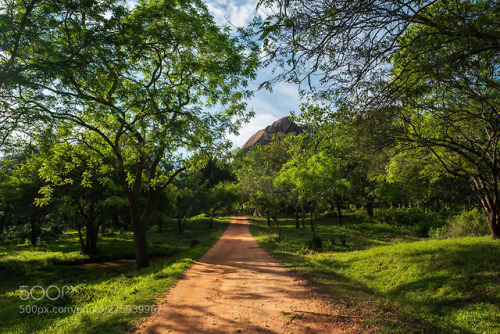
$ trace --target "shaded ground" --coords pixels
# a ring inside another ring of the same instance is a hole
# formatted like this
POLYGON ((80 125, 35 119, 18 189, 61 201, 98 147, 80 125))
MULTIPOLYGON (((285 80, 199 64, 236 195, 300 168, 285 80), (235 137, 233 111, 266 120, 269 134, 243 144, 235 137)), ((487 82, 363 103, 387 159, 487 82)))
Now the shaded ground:
POLYGON ((341 316, 333 306, 305 282, 283 267, 259 246, 248 230, 248 221, 244 218, 234 218, 224 234, 214 247, 186 272, 185 278, 170 290, 162 303, 161 311, 153 315, 137 329, 137 333, 334 333, 357 332, 355 324, 341 316))
MULTIPOLYGON (((103 268, 120 267, 124 265, 135 265, 137 260, 133 259, 122 259, 120 260, 114 260, 104 261, 90 262, 81 264, 81 266, 86 267, 96 267, 103 268)), ((153 257, 149 257, 149 263, 152 265, 157 263, 169 256, 155 256, 153 257)))

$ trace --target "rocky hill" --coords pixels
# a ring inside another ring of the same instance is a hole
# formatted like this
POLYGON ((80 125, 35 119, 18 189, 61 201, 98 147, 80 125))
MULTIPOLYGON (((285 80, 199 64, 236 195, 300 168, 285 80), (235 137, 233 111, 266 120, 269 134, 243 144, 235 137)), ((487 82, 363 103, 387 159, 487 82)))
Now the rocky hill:
POLYGON ((269 143, 272 134, 280 133, 289 134, 291 133, 296 134, 300 134, 305 130, 292 121, 291 121, 289 116, 280 119, 268 126, 264 129, 260 130, 248 139, 247 141, 241 148, 244 152, 248 151, 251 147, 257 144, 265 145, 269 143))

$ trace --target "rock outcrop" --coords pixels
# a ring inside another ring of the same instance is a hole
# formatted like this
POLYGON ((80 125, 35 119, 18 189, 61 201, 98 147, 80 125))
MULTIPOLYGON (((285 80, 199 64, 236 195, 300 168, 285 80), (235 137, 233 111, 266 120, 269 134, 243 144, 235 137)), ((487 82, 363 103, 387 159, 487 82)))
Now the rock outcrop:
POLYGON ((262 130, 260 130, 247 140, 247 142, 240 148, 245 152, 249 150, 253 145, 258 144, 265 145, 269 143, 272 135, 277 133, 292 134, 298 134, 303 133, 304 129, 292 121, 291 121, 289 115, 276 121, 262 130))

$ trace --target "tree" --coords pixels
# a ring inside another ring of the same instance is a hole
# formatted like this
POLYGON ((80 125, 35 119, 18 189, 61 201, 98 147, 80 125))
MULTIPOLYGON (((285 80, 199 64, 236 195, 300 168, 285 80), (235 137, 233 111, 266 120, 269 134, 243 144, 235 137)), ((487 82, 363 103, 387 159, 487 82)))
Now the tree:
POLYGON ((221 143, 227 129, 236 129, 231 119, 245 116, 245 104, 241 101, 249 94, 242 90, 248 78, 252 78, 258 62, 255 48, 242 43, 217 27, 202 1, 141 1, 132 10, 113 2, 108 7, 92 2, 88 13, 71 12, 68 19, 54 30, 51 36, 56 52, 51 49, 42 50, 51 67, 32 72, 32 77, 39 75, 42 79, 36 80, 36 85, 21 85, 15 92, 16 101, 24 106, 64 122, 70 136, 101 156, 103 163, 112 168, 128 201, 135 244, 137 267, 142 268, 148 266, 146 229, 156 197, 186 168, 204 164, 201 153, 209 151, 221 143), (187 165, 178 157, 184 150, 200 157, 195 164, 187 165), (138 198, 143 190, 147 200, 142 206, 138 198), (63 61, 70 56, 78 60, 69 65, 63 61), (208 111, 217 107, 219 111, 208 111))
POLYGON ((210 223, 209 227, 213 229, 213 219, 215 216, 215 214, 224 208, 229 208, 235 203, 239 200, 239 189, 235 183, 229 182, 223 182, 216 185, 209 190, 208 198, 210 215, 210 223))
POLYGON ((224 161, 218 160, 211 157, 207 162, 207 163, 199 172, 199 177, 205 184, 206 189, 211 189, 221 182, 234 182, 236 179, 234 174, 231 170, 230 165, 224 161))
MULTIPOLYGON (((449 39, 436 33, 435 28, 418 25, 412 25, 401 39, 401 44, 406 45, 394 58, 394 72, 395 80, 405 91, 401 99, 402 105, 394 115, 400 126, 398 132, 394 134, 403 145, 408 145, 415 150, 422 150, 451 175, 466 180, 482 203, 484 210, 487 214, 491 232, 493 239, 500 237, 500 198, 499 185, 500 122, 499 95, 500 89, 499 54, 498 50, 490 50, 486 45, 486 50, 458 56, 456 52, 463 49, 464 40, 448 41, 446 49, 440 46, 449 39), (422 53, 430 46, 434 47, 434 52, 422 53), (405 60, 410 57, 414 60, 410 64, 405 60), (430 64, 431 70, 426 69, 430 64)), ((436 6, 435 11, 444 11, 443 6, 436 6)), ((467 13, 471 9, 464 5, 463 11, 467 13)), ((467 42, 474 44, 479 42, 473 40, 467 42)), ((475 24, 482 26, 482 20, 475 24)))
MULTIPOLYGON (((268 226, 272 217, 276 217, 276 213, 280 208, 280 204, 284 199, 284 192, 273 184, 274 179, 284 163, 289 159, 289 143, 286 139, 285 135, 278 133, 273 137, 268 145, 254 145, 248 152, 244 153, 240 150, 240 155, 236 162, 239 167, 236 171, 239 186, 244 194, 246 194, 253 208, 258 210, 267 215, 268 226)), ((278 223, 275 218, 276 224, 278 223)))
POLYGON ((25 160, 20 163, 16 164, 10 175, 10 193, 6 193, 9 197, 5 198, 7 206, 11 208, 11 215, 17 219, 18 224, 29 225, 29 238, 32 245, 36 246, 39 238, 42 232, 42 226, 46 223, 51 212, 51 207, 47 206, 43 208, 36 205, 36 200, 39 195, 39 189, 46 184, 40 176, 38 172, 44 161, 38 157, 34 149, 27 148, 21 159, 25 160))
MULTIPOLYGON (((277 186, 288 190, 287 195, 290 201, 295 202, 296 210, 296 228, 299 227, 297 212, 299 205, 303 206, 308 203, 311 207, 311 213, 317 204, 319 197, 319 192, 315 192, 316 179, 310 179, 310 170, 307 162, 309 155, 305 153, 303 154, 294 156, 294 157, 285 163, 274 180, 274 184, 277 186)), ((315 235, 313 223, 311 218, 311 231, 314 237, 315 235)))
POLYGON ((426 150, 451 176, 466 179, 482 203, 487 214, 493 238, 498 238, 500 214, 498 186, 498 118, 500 31, 498 24, 499 8, 497 1, 378 1, 313 1, 293 0, 289 1, 263 0, 259 4, 270 7, 277 4, 278 9, 261 24, 261 37, 265 42, 271 59, 278 59, 285 70, 278 78, 302 82, 315 73, 321 74, 321 80, 313 90, 316 96, 327 101, 335 101, 338 109, 364 125, 374 122, 393 141, 398 143, 398 150, 426 150), (384 127, 390 119, 393 126, 384 127))
POLYGON ((31 0, 27 1, 15 0, 0 0, 0 30, 1 34, 0 43, 0 148, 13 131, 26 127, 33 127, 34 123, 44 116, 38 113, 37 109, 21 104, 17 99, 19 85, 37 89, 46 82, 54 79, 54 69, 58 67, 72 68, 90 66, 100 60, 95 57, 83 57, 82 51, 92 44, 109 36, 109 29, 103 29, 104 18, 107 12, 119 12, 124 5, 115 0, 87 1, 31 0), (74 47, 70 48, 61 44, 61 39, 66 37, 74 47), (80 32, 79 36, 71 36, 76 30, 80 32), (86 20, 88 24, 78 25, 86 20), (78 41, 75 37, 82 37, 78 41))
MULTIPOLYGON (((46 182, 39 191, 41 195, 36 200, 36 204, 41 207, 49 205, 64 219, 69 219, 74 223, 78 233, 82 251, 88 254, 95 253, 97 249, 99 232, 110 217, 113 210, 126 206, 126 200, 111 169, 103 163, 102 157, 81 143, 72 144, 64 141, 58 142, 51 142, 45 141, 36 157, 43 162, 38 171, 39 176, 46 182)), ((59 136, 58 140, 64 139, 59 136)))
POLYGON ((155 202, 155 206, 152 210, 152 213, 150 223, 156 223, 158 226, 158 231, 161 232, 163 227, 163 223, 168 221, 168 219, 172 217, 172 212, 176 212, 177 196, 177 186, 173 185, 166 188, 159 196, 155 202))
MULTIPOLYGON (((347 180, 341 177, 342 158, 331 152, 333 146, 331 140, 325 139, 316 139, 316 143, 312 145, 308 151, 296 155, 287 162, 283 166, 275 180, 276 185, 293 186, 293 191, 301 202, 311 204, 311 214, 321 201, 335 205, 337 210, 340 225, 341 223, 341 209, 349 189, 349 184, 347 180)), ((315 231, 312 216, 311 217, 311 230, 313 238, 315 237, 315 231)))
POLYGON ((1 165, 0 166, 0 234, 3 234, 4 229, 8 227, 9 219, 11 217, 14 204, 12 200, 15 192, 15 186, 12 181, 12 172, 13 168, 12 163, 8 158, 4 156, 0 161, 1 165))
POLYGON ((179 174, 179 178, 174 181, 175 191, 172 193, 175 198, 175 204, 173 212, 173 216, 177 219, 178 225, 178 230, 179 234, 183 233, 186 220, 191 217, 205 212, 209 206, 209 190, 206 189, 207 181, 200 178, 200 171, 196 170, 186 170, 179 174))
MULTIPOLYGON (((407 44, 400 43, 402 37, 413 23, 433 30, 433 35, 441 38, 441 47, 445 47, 458 41, 462 41, 460 48, 454 48, 454 54, 459 59, 467 55, 491 51, 498 52, 500 48, 498 41, 500 34, 498 27, 498 5, 496 1, 451 1, 433 0, 411 1, 387 0, 356 0, 352 1, 334 0, 259 0, 259 7, 268 14, 263 21, 259 19, 255 22, 269 58, 269 62, 275 61, 283 70, 278 76, 265 85, 270 85, 279 80, 287 80, 299 83, 306 82, 319 98, 330 100, 338 98, 338 102, 350 102, 360 110, 367 111, 374 106, 389 105, 403 93, 398 84, 386 85, 393 80, 388 71, 391 67, 391 58, 403 48, 412 44, 414 40, 409 40, 407 44), (313 74, 319 76, 319 80, 312 81, 313 74)), ((447 58, 438 58, 436 62, 428 65, 427 70, 431 71, 448 62, 447 58)), ((433 54, 435 45, 429 45, 421 52, 433 54)), ((413 60, 409 58, 405 60, 409 63, 413 60)), ((421 36, 425 36, 427 32, 422 32, 421 36)))
POLYGON ((190 213, 193 205, 194 198, 194 194, 193 189, 187 187, 182 188, 178 188, 176 192, 175 214, 175 217, 177 220, 178 233, 181 234, 184 232, 184 228, 186 219, 189 218, 190 213))
POLYGON ((435 211, 448 210, 457 211, 466 208, 471 208, 472 203, 477 204, 473 191, 464 180, 450 175, 435 159, 428 150, 422 149, 416 150, 405 150, 394 154, 385 166, 385 171, 379 174, 381 200, 387 199, 395 206, 417 207, 426 210, 431 210, 435 211))

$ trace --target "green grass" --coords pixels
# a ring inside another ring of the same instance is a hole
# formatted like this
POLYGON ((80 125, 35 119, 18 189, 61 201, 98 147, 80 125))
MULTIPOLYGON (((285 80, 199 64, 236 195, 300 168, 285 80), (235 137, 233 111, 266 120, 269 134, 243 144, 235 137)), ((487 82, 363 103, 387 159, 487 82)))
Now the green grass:
POLYGON ((338 227, 330 221, 321 220, 316 232, 322 240, 323 251, 310 250, 307 241, 311 239, 310 230, 295 230, 294 220, 282 220, 282 242, 276 242, 275 227, 267 227, 259 220, 255 220, 251 230, 262 246, 279 258, 283 264, 297 271, 329 292, 335 303, 343 305, 345 314, 362 313, 365 325, 374 328, 378 332, 435 333, 500 333, 500 242, 491 240, 487 237, 470 237, 441 240, 418 240, 405 229, 389 225, 363 222, 359 223, 351 217, 343 227, 338 227), (331 235, 344 235, 347 242, 346 246, 330 243, 331 235))
POLYGON ((122 265, 103 267, 84 266, 85 262, 119 259, 130 259, 134 257, 133 238, 132 233, 123 233, 101 238, 99 246, 100 252, 92 257, 80 253, 75 233, 66 233, 62 240, 54 244, 45 244, 35 247, 26 244, 0 243, 0 331, 5 333, 123 333, 147 317, 151 308, 164 294, 166 289, 173 285, 193 263, 217 241, 227 226, 228 220, 218 221, 214 230, 208 230, 208 219, 200 218, 187 223, 185 233, 179 236, 176 231, 176 223, 172 221, 164 232, 148 232, 149 254, 157 257, 148 268, 138 271, 133 262, 122 265), (37 285, 45 289, 52 285, 76 287, 76 291, 56 299, 58 293, 56 288, 50 288, 52 301, 46 296, 42 298, 41 288, 34 288, 34 296, 38 301, 31 298, 25 301, 20 298, 27 294, 21 294, 20 289, 29 290, 37 285), (42 310, 41 314, 27 314, 26 310, 42 310), (200 241, 196 246, 190 248, 190 242, 195 239, 200 241))

